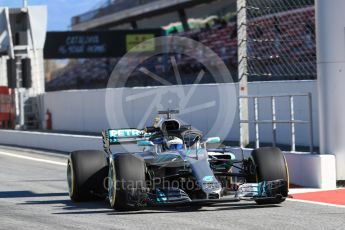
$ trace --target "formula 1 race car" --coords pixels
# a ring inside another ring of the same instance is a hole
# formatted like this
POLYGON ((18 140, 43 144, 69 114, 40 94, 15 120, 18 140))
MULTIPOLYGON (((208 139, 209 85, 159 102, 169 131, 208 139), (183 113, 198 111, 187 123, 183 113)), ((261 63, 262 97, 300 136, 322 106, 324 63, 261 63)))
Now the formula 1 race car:
POLYGON ((74 201, 87 201, 99 198, 108 200, 111 207, 117 210, 137 210, 144 207, 174 205, 201 206, 215 203, 246 200, 253 200, 258 204, 278 204, 284 201, 288 195, 288 170, 285 158, 280 149, 271 147, 258 148, 252 151, 250 156, 245 158, 242 150, 239 155, 243 159, 239 159, 230 146, 212 147, 221 141, 219 137, 211 137, 204 140, 202 133, 188 125, 183 125, 176 119, 172 119, 172 114, 179 112, 177 110, 159 111, 160 116, 155 119, 154 125, 143 130, 131 129, 111 129, 102 132, 104 151, 86 150, 72 152, 68 160, 67 171, 67 178, 70 198, 74 201), (119 144, 135 144, 143 151, 121 153, 112 151, 110 146, 119 144))

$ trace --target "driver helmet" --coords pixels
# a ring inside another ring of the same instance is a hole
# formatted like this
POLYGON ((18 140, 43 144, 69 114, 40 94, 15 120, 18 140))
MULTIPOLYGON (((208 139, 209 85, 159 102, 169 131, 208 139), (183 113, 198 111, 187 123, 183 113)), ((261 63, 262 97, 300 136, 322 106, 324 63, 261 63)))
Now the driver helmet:
POLYGON ((168 150, 182 150, 183 148, 183 143, 182 139, 175 137, 174 138, 168 141, 167 140, 167 144, 166 142, 168 150))

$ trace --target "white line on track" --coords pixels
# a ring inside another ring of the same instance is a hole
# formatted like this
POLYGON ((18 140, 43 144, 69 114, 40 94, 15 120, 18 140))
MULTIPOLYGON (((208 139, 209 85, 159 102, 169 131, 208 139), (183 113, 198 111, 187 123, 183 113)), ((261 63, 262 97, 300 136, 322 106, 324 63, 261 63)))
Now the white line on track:
POLYGON ((2 155, 18 158, 34 161, 47 163, 50 164, 65 166, 67 166, 67 163, 66 163, 55 161, 39 158, 26 156, 17 154, 9 153, 0 151, 0 155, 2 155))
POLYGON ((341 208, 345 208, 345 205, 339 205, 327 203, 321 202, 316 202, 314 201, 302 200, 289 198, 286 200, 290 201, 304 203, 312 204, 321 205, 335 207, 341 208))

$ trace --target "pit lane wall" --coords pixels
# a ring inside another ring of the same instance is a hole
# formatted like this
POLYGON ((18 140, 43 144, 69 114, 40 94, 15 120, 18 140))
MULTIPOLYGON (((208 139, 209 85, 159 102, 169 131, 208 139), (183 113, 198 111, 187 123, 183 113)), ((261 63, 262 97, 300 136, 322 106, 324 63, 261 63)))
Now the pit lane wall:
MULTIPOLYGON (((100 132, 101 129, 130 127, 141 128, 145 126, 151 126, 154 118, 157 114, 157 110, 179 108, 183 114, 179 117, 186 123, 191 124, 208 136, 220 136, 224 140, 239 141, 239 116, 237 100, 238 84, 204 84, 200 85, 168 86, 89 90, 71 90, 45 93, 42 97, 43 107, 42 111, 46 112, 48 109, 52 114, 53 130, 92 132, 100 132), (106 97, 112 97, 113 105, 106 105, 106 97), (193 91, 192 96, 187 99, 186 93, 193 91), (189 100, 186 107, 181 109, 185 100, 189 100)), ((317 85, 316 81, 273 81, 269 82, 257 82, 249 83, 249 95, 276 95, 283 94, 312 93, 314 142, 317 147, 319 142, 318 133, 318 118, 317 85)), ((276 100, 277 120, 290 120, 289 98, 284 98, 276 100)), ((295 119, 307 120, 309 111, 306 98, 298 97, 295 101, 295 119)), ((291 141, 291 128, 289 124, 277 125, 277 143, 290 145, 291 141)), ((309 146, 309 128, 304 124, 296 125, 296 145, 309 146)), ((259 100, 259 119, 272 120, 271 100, 268 98, 259 100)), ((272 143, 272 124, 260 125, 260 142, 265 143, 272 143)), ((251 100, 249 106, 249 112, 250 120, 254 120, 254 106, 251 100)), ((250 140, 255 141, 255 127, 250 125, 250 140)), ((43 127, 46 122, 42 121, 43 127)))

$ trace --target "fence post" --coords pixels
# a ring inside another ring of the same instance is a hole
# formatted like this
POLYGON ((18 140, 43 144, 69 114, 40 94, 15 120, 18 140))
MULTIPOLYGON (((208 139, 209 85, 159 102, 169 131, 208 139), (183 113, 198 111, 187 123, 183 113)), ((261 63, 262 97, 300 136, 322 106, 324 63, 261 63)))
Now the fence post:
MULTIPOLYGON (((246 97, 248 94, 248 88, 247 79, 248 75, 247 56, 247 0, 237 0, 237 30, 238 40, 237 44, 238 48, 238 68, 239 90, 239 96, 245 96, 242 98, 240 98, 239 102, 240 116, 240 120, 244 120, 248 121, 248 98, 246 97)), ((240 146, 244 147, 249 144, 249 123, 240 123, 240 146)))
POLYGON ((255 129, 256 145, 255 143, 256 148, 259 148, 260 147, 259 130, 259 122, 258 124, 259 116, 259 110, 258 112, 259 107, 258 102, 258 98, 256 97, 254 97, 254 108, 255 118, 254 116, 255 122, 255 129))
POLYGON ((294 112, 294 97, 292 96, 290 96, 290 112, 291 128, 291 151, 294 152, 296 151, 295 134, 295 124, 294 119, 295 121, 294 112))
POLYGON ((273 96, 271 97, 272 111, 272 124, 273 140, 273 147, 276 147, 277 140, 276 139, 277 124, 276 123, 276 110, 275 97, 273 96))
POLYGON ((309 91, 308 95, 309 103, 309 120, 310 124, 309 126, 309 130, 310 136, 309 134, 310 140, 310 153, 312 154, 314 152, 313 131, 313 124, 312 107, 312 95, 309 91))

